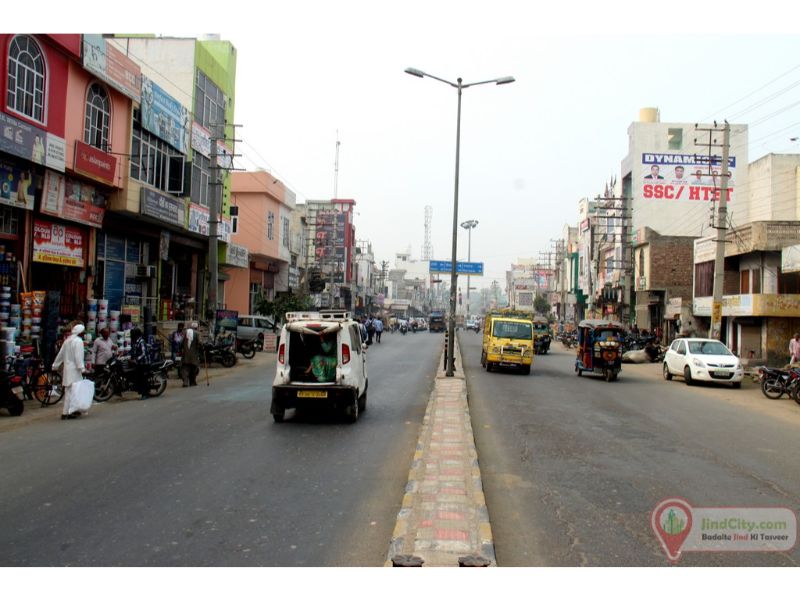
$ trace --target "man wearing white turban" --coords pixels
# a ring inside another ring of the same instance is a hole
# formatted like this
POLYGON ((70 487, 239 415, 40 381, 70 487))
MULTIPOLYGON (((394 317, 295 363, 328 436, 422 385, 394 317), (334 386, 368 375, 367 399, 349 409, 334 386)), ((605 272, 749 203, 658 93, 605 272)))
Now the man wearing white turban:
POLYGON ((63 367, 62 378, 62 384, 65 389, 64 404, 61 419, 74 419, 82 414, 78 411, 73 411, 71 407, 74 395, 74 384, 82 380, 85 367, 83 338, 85 327, 79 323, 72 328, 70 337, 64 342, 52 366, 54 371, 63 367))

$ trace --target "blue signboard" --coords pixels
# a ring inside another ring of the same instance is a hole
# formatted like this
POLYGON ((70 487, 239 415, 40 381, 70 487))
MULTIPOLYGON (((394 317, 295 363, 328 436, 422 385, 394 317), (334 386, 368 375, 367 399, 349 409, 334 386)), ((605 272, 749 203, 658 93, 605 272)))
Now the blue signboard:
MULTIPOLYGON (((474 275, 483 276, 483 262, 466 262, 458 261, 456 264, 456 270, 457 274, 466 275, 474 275)), ((447 274, 452 272, 452 261, 446 261, 430 260, 429 272, 434 273, 443 273, 447 274)))
POLYGON ((189 127, 189 119, 188 110, 177 100, 168 94, 158 85, 146 77, 142 76, 141 113, 142 127, 168 143, 182 153, 186 153, 186 140, 189 127))

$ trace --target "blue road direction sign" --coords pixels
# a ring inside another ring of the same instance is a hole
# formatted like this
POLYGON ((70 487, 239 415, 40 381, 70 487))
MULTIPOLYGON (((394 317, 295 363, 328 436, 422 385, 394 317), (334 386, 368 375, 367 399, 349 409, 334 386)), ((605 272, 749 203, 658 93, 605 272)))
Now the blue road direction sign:
MULTIPOLYGON (((456 270, 457 274, 468 275, 474 275, 483 276, 483 262, 466 262, 458 261, 456 264, 456 270)), ((447 261, 431 260, 429 263, 429 273, 437 273, 450 274, 452 271, 452 261, 447 261)))

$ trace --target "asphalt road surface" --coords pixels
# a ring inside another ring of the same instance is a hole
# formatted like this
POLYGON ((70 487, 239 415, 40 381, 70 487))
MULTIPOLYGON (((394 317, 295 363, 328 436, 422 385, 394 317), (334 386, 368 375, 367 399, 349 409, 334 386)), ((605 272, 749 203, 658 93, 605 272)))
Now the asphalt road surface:
POLYGON ((383 343, 369 348, 369 407, 352 426, 326 411, 287 414, 287 422, 275 425, 268 411, 275 356, 259 356, 260 368, 240 368, 209 386, 183 389, 172 380, 166 394, 157 400, 108 402, 83 419, 59 421, 60 406, 53 408, 53 416, 0 434, 0 524, 0 566, 382 566, 401 501, 443 339, 440 334, 421 333, 404 335, 384 333, 383 343))
MULTIPOLYGON (((770 401, 751 389, 736 390, 710 385, 687 387, 681 379, 662 381, 659 365, 624 365, 618 382, 607 383, 599 377, 574 375, 574 352, 554 341, 552 354, 537 357, 530 376, 507 372, 487 372, 480 367, 480 336, 462 331, 460 338, 470 397, 470 410, 499 566, 589 565, 652 566, 669 564, 650 527, 650 512, 664 497, 683 497, 694 506, 780 506, 798 510, 800 478, 796 457, 800 456, 800 407, 790 400, 770 401)), ((683 553, 679 565, 799 565, 800 551, 797 547, 790 553, 683 553)))

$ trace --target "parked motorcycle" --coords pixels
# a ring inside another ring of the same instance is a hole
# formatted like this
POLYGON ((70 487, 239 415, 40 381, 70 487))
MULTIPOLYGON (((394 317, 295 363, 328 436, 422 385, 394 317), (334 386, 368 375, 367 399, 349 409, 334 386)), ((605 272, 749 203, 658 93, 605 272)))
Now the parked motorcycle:
MULTIPOLYGON (((124 391, 139 391, 136 386, 133 366, 129 364, 127 360, 119 357, 114 357, 96 371, 91 376, 95 383, 95 401, 100 402, 108 401, 114 394, 121 396, 124 391)), ((149 389, 148 395, 152 397, 161 396, 167 387, 167 375, 174 362, 170 358, 162 361, 148 365, 146 374, 148 379, 149 389)))
POLYGON ((236 342, 236 349, 235 351, 242 354, 244 358, 251 359, 255 357, 256 351, 256 346, 254 340, 243 340, 237 337, 236 342))
POLYGON ((14 393, 12 387, 20 385, 21 377, 0 368, 0 408, 6 408, 11 416, 20 416, 24 411, 24 405, 22 399, 14 393))
POLYGON ((235 353, 235 345, 226 339, 219 339, 215 342, 207 342, 201 345, 201 349, 204 353, 205 363, 220 362, 225 368, 231 368, 236 364, 237 360, 235 353))
POLYGON ((779 399, 785 394, 791 394, 790 386, 796 388, 800 382, 800 372, 796 369, 784 370, 771 368, 763 366, 758 368, 759 378, 761 390, 764 396, 771 399, 779 399))

